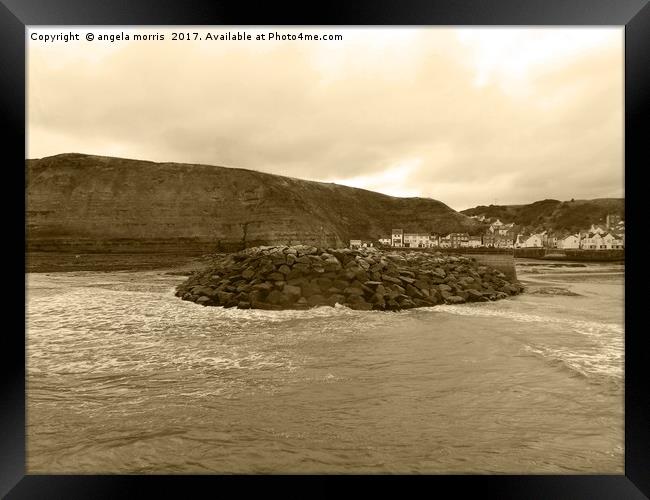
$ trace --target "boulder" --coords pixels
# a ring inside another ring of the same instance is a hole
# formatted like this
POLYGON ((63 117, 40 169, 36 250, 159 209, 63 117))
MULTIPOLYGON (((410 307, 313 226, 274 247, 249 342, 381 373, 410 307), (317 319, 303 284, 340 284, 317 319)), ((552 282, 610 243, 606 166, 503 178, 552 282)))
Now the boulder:
POLYGON ((216 294, 217 292, 212 288, 205 286, 196 286, 191 289, 192 294, 201 297, 199 296, 204 296, 209 298, 213 298, 216 294))
POLYGON ((230 302, 233 297, 234 297, 234 293, 228 292, 218 292, 217 294, 218 300, 221 305, 225 305, 230 302))
POLYGON ((399 285, 403 284, 402 283, 402 281, 398 278, 385 274, 381 275, 382 281, 399 285))
POLYGON ((337 271, 342 269, 342 265, 338 259, 332 255, 326 254, 322 254, 328 256, 323 260, 322 265, 326 271, 337 271))
POLYGON ((416 304, 409 298, 402 298, 399 302, 401 308, 403 309, 407 309, 416 307, 416 304))
POLYGON ((430 284, 429 280, 419 279, 412 283, 414 284, 412 285, 421 290, 427 290, 430 288, 430 284))
POLYGON ((372 310, 372 305, 366 302, 362 297, 353 295, 348 298, 349 307, 356 310, 372 310))
POLYGON ((290 301, 297 301, 301 296, 302 292, 300 287, 299 286, 289 285, 285 285, 283 289, 283 294, 287 296, 290 301))
POLYGON ((314 283, 323 291, 325 291, 332 287, 333 283, 331 279, 322 277, 314 280, 314 283))
POLYGON ((416 288, 410 284, 406 284, 406 294, 413 298, 413 297, 422 298, 423 294, 416 288))
POLYGON ((247 268, 249 269, 245 269, 242 273, 242 277, 247 280, 253 278, 251 277, 255 276, 255 271, 251 268, 247 268))
POLYGON ((467 299, 465 300, 472 301, 481 301, 483 298, 483 294, 476 290, 470 289, 468 290, 467 291, 467 299))
POLYGON ((332 286, 342 292, 346 288, 348 287, 348 281, 338 279, 340 280, 335 280, 332 284, 332 286))
POLYGON ((277 290, 273 290, 268 294, 266 298, 266 302, 275 305, 285 305, 289 303, 288 297, 284 293, 277 290))
POLYGON ((337 304, 337 303, 341 305, 345 303, 345 296, 340 294, 332 294, 327 297, 327 304, 331 306, 333 306, 337 304))
POLYGON ((272 284, 267 282, 263 282, 252 286, 252 290, 259 291, 269 292, 273 289, 273 285, 272 284))
POLYGON ((320 287, 317 285, 311 282, 304 284, 301 288, 302 294, 305 298, 309 298, 312 295, 320 294, 321 292, 320 287))
POLYGON ((328 301, 324 296, 319 294, 315 294, 307 298, 307 301, 310 306, 315 307, 313 306, 318 306, 329 305, 328 301))
POLYGON ((395 300, 391 299, 391 300, 386 301, 385 309, 388 310, 392 311, 396 311, 400 309, 400 304, 395 300))

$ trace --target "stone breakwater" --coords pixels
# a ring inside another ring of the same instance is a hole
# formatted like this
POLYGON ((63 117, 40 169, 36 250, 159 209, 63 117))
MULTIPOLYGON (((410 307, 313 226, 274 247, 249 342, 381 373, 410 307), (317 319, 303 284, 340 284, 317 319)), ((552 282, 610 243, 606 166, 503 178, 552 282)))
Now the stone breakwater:
POLYGON ((250 248, 234 254, 216 256, 207 269, 196 273, 177 287, 176 296, 206 306, 215 306, 279 310, 341 305, 358 310, 386 310, 390 311, 441 304, 457 304, 467 302, 498 300, 523 292, 523 287, 517 282, 509 281, 505 274, 491 267, 479 264, 470 256, 416 252, 385 252, 372 249, 327 249, 301 245, 250 248))

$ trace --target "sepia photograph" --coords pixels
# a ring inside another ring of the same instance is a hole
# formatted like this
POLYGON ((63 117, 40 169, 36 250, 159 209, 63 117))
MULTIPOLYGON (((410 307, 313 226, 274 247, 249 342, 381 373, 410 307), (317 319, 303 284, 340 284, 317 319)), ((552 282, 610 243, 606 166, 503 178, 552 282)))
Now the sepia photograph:
POLYGON ((461 27, 33 26, 25 29, 26 383, 26 472, 36 474, 625 474, 625 294, 624 27, 461 27))

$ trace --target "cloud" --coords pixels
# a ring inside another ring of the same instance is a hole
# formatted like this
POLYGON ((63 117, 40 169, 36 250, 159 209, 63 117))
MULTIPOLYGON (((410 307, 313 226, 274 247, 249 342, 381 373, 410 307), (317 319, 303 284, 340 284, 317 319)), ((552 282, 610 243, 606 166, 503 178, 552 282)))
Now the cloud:
POLYGON ((336 178, 324 179, 323 182, 331 182, 378 192, 398 197, 417 197, 421 195, 420 189, 414 189, 411 185, 411 179, 418 169, 421 164, 421 159, 416 159, 407 161, 370 175, 365 175, 339 179, 336 178))
MULTIPOLYGON (((485 203, 520 203, 546 198, 590 198, 623 194, 623 31, 617 28, 589 29, 418 29, 283 29, 279 32, 341 33, 344 41, 310 42, 172 42, 169 29, 148 29, 169 35, 164 42, 48 44, 28 42, 28 157, 39 157, 70 151, 153 160, 212 164, 241 167, 309 179, 334 181, 396 195, 434 197, 457 209, 485 203)), ((252 34, 269 31, 245 29, 252 34)))

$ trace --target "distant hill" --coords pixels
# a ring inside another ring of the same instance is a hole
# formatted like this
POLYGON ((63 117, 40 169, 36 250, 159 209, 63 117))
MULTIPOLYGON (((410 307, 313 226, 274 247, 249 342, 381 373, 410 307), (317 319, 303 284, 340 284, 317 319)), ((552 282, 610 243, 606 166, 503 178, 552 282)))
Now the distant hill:
POLYGON ((478 223, 437 200, 425 198, 397 198, 374 192, 335 184, 308 181, 250 170, 206 165, 152 162, 72 153, 26 161, 27 230, 28 250, 69 251, 188 251, 236 250, 246 246, 299 243, 336 246, 347 245, 350 239, 376 239, 396 228, 414 231, 445 233, 459 231, 475 232, 481 227, 478 223))
POLYGON ((624 198, 603 198, 599 199, 563 201, 548 199, 524 205, 501 205, 479 206, 461 211, 464 215, 473 216, 497 217, 506 224, 511 222, 531 230, 544 228, 548 229, 574 231, 587 228, 594 224, 604 224, 608 214, 620 215, 624 219, 624 198))

